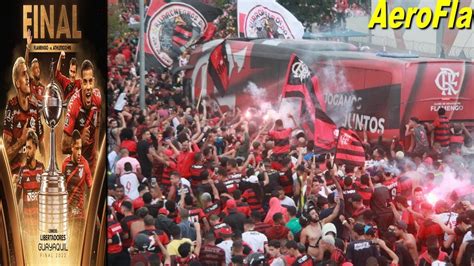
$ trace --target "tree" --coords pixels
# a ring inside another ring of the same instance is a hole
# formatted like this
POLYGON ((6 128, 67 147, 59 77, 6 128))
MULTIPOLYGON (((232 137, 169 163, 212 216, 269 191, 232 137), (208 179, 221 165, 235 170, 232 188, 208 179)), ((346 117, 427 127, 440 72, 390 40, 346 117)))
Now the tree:
POLYGON ((308 26, 315 22, 319 24, 321 23, 326 15, 331 15, 331 8, 334 6, 335 2, 334 0, 282 0, 278 0, 279 3, 287 9, 307 27, 308 26))

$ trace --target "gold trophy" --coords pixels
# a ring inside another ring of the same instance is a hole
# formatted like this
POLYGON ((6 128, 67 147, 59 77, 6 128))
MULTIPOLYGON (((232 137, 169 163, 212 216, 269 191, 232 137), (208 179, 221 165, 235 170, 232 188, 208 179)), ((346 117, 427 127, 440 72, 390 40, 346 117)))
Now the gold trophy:
POLYGON ((45 122, 50 129, 50 154, 49 165, 45 172, 42 174, 41 179, 39 197, 39 234, 62 234, 67 235, 68 227, 68 197, 64 175, 59 171, 56 160, 55 134, 54 130, 61 118, 63 107, 63 100, 62 91, 59 85, 54 81, 54 66, 52 62, 51 71, 50 82, 45 89, 42 105, 43 115, 45 122))

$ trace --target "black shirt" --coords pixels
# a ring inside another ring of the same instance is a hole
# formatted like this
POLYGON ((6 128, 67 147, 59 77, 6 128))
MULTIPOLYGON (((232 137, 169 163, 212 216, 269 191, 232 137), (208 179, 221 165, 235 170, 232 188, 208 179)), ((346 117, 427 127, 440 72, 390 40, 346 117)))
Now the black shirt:
POLYGON ((370 242, 372 241, 366 240, 357 240, 350 242, 350 243, 347 249, 346 256, 348 260, 352 262, 354 266, 364 266, 366 265, 366 261, 369 257, 373 256, 375 257, 379 256, 379 252, 375 245, 370 242))
POLYGON ((373 210, 376 215, 388 213, 391 213, 392 211, 388 204, 389 201, 391 201, 391 196, 389 190, 384 186, 376 186, 374 190, 371 200, 370 208, 373 210))
MULTIPOLYGON (((408 266, 415 266, 415 263, 408 250, 402 244, 398 243, 397 242, 394 249, 391 249, 395 252, 399 259, 399 265, 408 266)), ((389 259, 390 257, 387 255, 386 257, 389 259)))
POLYGON ((243 226, 246 219, 245 215, 239 212, 236 212, 230 211, 228 216, 224 218, 224 220, 223 221, 231 227, 233 232, 237 231, 244 232, 244 230, 243 226))
POLYGON ((138 142, 137 149, 138 160, 140 164, 142 174, 147 178, 151 178, 152 168, 152 162, 148 159, 147 155, 149 152, 150 144, 145 140, 140 140, 142 141, 138 142))

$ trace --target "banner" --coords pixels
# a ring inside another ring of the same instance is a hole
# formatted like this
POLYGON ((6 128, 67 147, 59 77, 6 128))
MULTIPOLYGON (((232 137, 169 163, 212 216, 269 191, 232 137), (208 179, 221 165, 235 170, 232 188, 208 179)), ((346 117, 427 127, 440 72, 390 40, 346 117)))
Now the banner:
POLYGON ((208 68, 208 72, 212 79, 220 95, 224 95, 228 88, 229 82, 229 72, 228 74, 229 66, 229 60, 228 62, 225 46, 225 41, 220 44, 211 52, 209 60, 208 68))
POLYGON ((300 21, 290 12, 274 0, 238 0, 237 6, 238 20, 238 26, 240 37, 256 38, 285 39, 303 39, 304 28, 300 21))
POLYGON ((205 4, 195 0, 186 0, 167 3, 163 0, 153 0, 148 9, 145 22, 145 40, 146 69, 152 69, 159 70, 163 68, 171 68, 177 65, 177 58, 185 51, 193 45, 202 40, 209 40, 213 35, 216 28, 212 23, 218 16, 222 15, 222 10, 205 4))
POLYGON ((339 133, 336 150, 335 159, 335 163, 339 165, 344 165, 357 166, 361 167, 365 165, 365 151, 362 142, 359 138, 357 134, 352 130, 344 128, 340 128, 339 133))
POLYGON ((288 98, 295 97, 302 98, 301 110, 299 119, 303 128, 310 139, 314 139, 316 149, 320 153, 329 151, 334 148, 334 133, 336 126, 329 116, 326 113, 326 107, 318 83, 318 79, 313 74, 307 65, 294 54, 292 54, 287 68, 286 81, 282 90, 282 98, 288 98))

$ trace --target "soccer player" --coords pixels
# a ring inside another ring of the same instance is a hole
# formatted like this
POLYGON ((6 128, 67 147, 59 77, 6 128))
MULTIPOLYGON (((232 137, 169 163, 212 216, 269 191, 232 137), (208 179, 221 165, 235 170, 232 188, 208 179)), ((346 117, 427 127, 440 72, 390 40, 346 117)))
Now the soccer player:
MULTIPOLYGON (((30 67, 31 75, 29 76, 31 81, 30 86, 31 92, 34 98, 37 102, 41 102, 43 99, 44 92, 45 90, 45 86, 40 82, 41 71, 39 62, 37 58, 34 58, 31 62, 30 67)), ((31 48, 32 39, 31 30, 28 30, 26 50, 25 53, 25 62, 28 63, 29 57, 29 52, 31 48)))
POLYGON ((90 60, 85 60, 81 66, 81 75, 82 79, 81 90, 74 93, 69 102, 68 105, 64 128, 64 133, 62 137, 62 149, 63 153, 68 154, 70 151, 72 140, 72 134, 74 130, 78 130, 82 141, 83 153, 84 158, 88 161, 92 172, 95 168, 97 148, 96 144, 98 137, 98 130, 100 122, 100 117, 101 97, 99 89, 95 88, 94 67, 90 60))
POLYGON ((55 75, 56 80, 58 81, 61 86, 63 90, 64 101, 67 103, 73 94, 81 89, 81 79, 76 79, 77 63, 77 59, 74 57, 70 59, 69 64, 69 78, 65 76, 61 73, 61 63, 65 58, 65 52, 61 51, 58 61, 56 70, 55 75))
POLYGON ((38 197, 40 186, 40 181, 41 175, 44 171, 44 164, 37 160, 36 161, 35 154, 39 144, 38 136, 36 134, 31 128, 27 133, 26 146, 26 163, 20 167, 17 183, 18 188, 22 194, 23 206, 23 212, 28 219, 33 219, 38 213, 38 197))
POLYGON ((71 153, 68 157, 66 157, 62 165, 62 171, 65 175, 68 194, 68 204, 71 212, 74 217, 82 218, 83 216, 84 200, 86 192, 85 185, 90 189, 92 185, 91 170, 90 172, 88 161, 81 155, 82 149, 82 141, 81 136, 78 130, 74 130, 72 134, 71 153))
POLYGON ((17 92, 16 96, 9 100, 5 111, 3 137, 7 154, 11 168, 12 174, 17 174, 20 167, 25 162, 27 133, 29 129, 33 129, 38 137, 40 153, 44 155, 43 132, 43 128, 38 111, 37 105, 30 98, 31 91, 30 86, 26 63, 24 57, 18 57, 15 62, 12 69, 12 80, 17 92))

